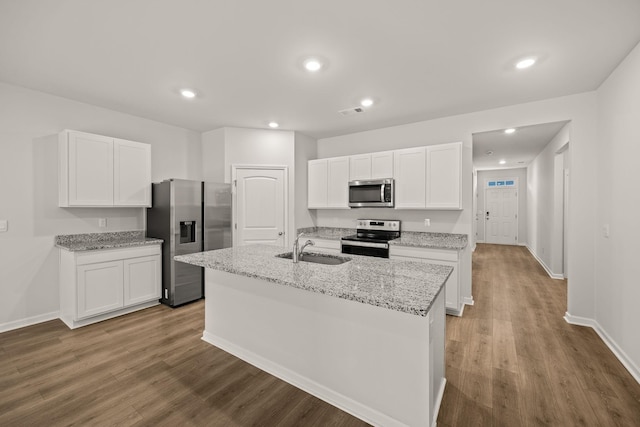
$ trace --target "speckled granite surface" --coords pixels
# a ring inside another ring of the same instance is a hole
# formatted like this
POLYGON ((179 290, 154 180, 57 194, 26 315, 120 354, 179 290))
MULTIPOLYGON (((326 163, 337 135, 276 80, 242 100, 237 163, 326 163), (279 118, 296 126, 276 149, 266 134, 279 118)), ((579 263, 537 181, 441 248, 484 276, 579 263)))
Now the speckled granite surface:
POLYGON ((439 249, 444 249, 457 250, 464 249, 468 243, 468 238, 466 234, 435 233, 421 232, 415 232, 403 231, 400 238, 390 241, 390 245, 395 245, 417 247, 439 249))
POLYGON ((345 236, 356 234, 356 228, 344 228, 322 227, 309 227, 305 228, 298 229, 298 233, 304 233, 304 238, 313 238, 329 240, 339 240, 345 236))
POLYGON ((61 235, 55 236, 55 245, 60 248, 70 251, 80 251, 93 250, 151 245, 164 243, 162 239, 148 238, 144 236, 144 231, 124 231, 122 232, 90 233, 82 234, 61 235))
POLYGON ((434 299, 443 288, 444 283, 452 271, 451 267, 418 262, 394 260, 370 257, 349 255, 341 255, 352 260, 340 265, 324 265, 305 262, 294 263, 290 260, 275 256, 288 251, 283 247, 261 245, 252 245, 178 256, 174 260, 213 269, 264 280, 283 285, 354 301, 420 316, 426 316, 434 299))
MULTIPOLYGON (((464 249, 468 243, 468 238, 466 234, 437 233, 401 231, 401 238, 388 242, 392 245, 396 245, 427 248, 457 250, 464 249)), ((313 227, 298 229, 298 233, 303 232, 305 238, 314 238, 330 240, 339 240, 344 236, 356 234, 356 230, 351 228, 313 227)))

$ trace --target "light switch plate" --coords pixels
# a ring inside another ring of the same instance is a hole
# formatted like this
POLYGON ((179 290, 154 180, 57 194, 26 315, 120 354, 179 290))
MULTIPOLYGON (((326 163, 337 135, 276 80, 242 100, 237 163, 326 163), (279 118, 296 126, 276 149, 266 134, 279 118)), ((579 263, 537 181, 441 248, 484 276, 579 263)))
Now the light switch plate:
POLYGON ((0 232, 7 232, 8 230, 8 221, 6 220, 0 220, 0 232))
POLYGON ((99 218, 98 221, 98 225, 101 229, 102 228, 106 227, 107 223, 107 219, 105 218, 99 218))

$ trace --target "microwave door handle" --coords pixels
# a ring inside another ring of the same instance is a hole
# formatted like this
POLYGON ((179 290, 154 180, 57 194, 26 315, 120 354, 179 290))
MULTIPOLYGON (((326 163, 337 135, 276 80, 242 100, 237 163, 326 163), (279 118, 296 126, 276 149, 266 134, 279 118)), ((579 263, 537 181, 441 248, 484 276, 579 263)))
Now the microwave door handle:
POLYGON ((385 184, 381 184, 380 200, 381 202, 385 202, 385 184))

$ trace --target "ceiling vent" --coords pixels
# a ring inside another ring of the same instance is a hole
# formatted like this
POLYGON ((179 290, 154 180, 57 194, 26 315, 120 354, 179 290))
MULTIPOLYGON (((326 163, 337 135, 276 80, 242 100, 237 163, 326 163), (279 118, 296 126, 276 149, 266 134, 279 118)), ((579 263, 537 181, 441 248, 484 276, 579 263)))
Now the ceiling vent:
POLYGON ((353 108, 349 108, 342 110, 338 111, 338 113, 344 116, 347 116, 360 113, 364 113, 365 109, 362 107, 351 107, 353 108))

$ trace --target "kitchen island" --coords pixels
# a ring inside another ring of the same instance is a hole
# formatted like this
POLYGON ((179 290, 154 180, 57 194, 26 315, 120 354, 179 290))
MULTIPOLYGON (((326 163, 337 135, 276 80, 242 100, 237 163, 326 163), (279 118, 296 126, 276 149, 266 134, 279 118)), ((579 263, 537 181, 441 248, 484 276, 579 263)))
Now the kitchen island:
POLYGON ((428 426, 434 424, 444 388, 444 301, 442 289, 452 268, 430 264, 348 255, 349 261, 339 265, 323 265, 303 261, 295 264, 289 259, 277 257, 287 251, 279 247, 256 245, 178 256, 175 260, 206 267, 204 340, 374 425, 395 426, 428 426))

